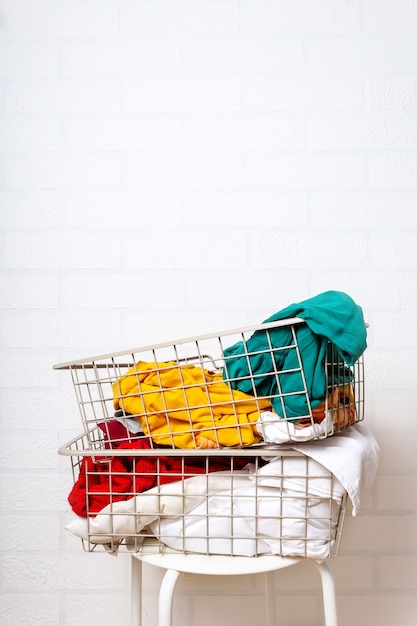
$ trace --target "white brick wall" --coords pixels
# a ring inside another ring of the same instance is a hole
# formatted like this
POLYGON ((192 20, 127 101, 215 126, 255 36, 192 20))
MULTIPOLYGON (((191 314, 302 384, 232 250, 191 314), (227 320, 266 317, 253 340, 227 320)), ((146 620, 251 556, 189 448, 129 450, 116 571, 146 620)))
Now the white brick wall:
MULTIPOLYGON (((70 515, 66 499, 71 483, 68 462, 57 454, 57 447, 82 429, 69 380, 51 369, 56 361, 260 321, 282 307, 330 288, 347 291, 362 305, 370 325, 367 354, 367 420, 381 445, 381 463, 374 488, 364 499, 361 516, 347 519, 339 555, 332 563, 336 579, 341 626, 360 624, 414 626, 417 621, 417 454, 416 412, 417 282, 417 4, 412 0, 92 0, 2 0, 0 24, 0 301, 1 519, 2 545, 0 622, 12 626, 74 626, 99 623, 105 626, 129 623, 129 557, 87 554, 63 526, 70 515)), ((177 589, 174 623, 189 626, 262 623, 262 578, 182 579, 177 589)), ((280 622, 316 626, 324 624, 317 576, 308 566, 276 575, 280 622)), ((161 573, 149 567, 145 571, 144 625, 156 626, 156 595, 161 573)))

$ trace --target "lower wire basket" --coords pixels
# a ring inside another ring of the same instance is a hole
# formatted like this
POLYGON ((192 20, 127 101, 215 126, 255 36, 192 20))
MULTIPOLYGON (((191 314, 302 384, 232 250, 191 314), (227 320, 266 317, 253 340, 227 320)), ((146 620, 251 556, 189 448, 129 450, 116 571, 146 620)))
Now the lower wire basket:
POLYGON ((181 450, 164 447, 158 448, 144 435, 110 444, 101 428, 95 428, 60 447, 59 453, 70 458, 74 481, 68 500, 75 515, 66 528, 83 541, 85 550, 116 552, 120 550, 139 551, 152 539, 152 551, 157 545, 160 552, 173 549, 182 553, 210 554, 251 557, 266 554, 323 559, 337 554, 346 506, 346 491, 330 471, 305 454, 280 446, 259 445, 241 449, 229 448, 206 450, 181 450))

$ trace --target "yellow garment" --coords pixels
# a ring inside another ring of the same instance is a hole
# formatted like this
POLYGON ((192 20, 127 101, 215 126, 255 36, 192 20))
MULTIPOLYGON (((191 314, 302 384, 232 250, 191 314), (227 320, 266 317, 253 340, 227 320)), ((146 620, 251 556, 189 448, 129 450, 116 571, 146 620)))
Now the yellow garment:
POLYGON ((210 440, 217 446, 247 446, 258 442, 259 438, 255 426, 260 410, 271 410, 269 399, 257 399, 237 390, 233 390, 224 381, 221 373, 216 373, 191 365, 179 365, 174 362, 160 363, 139 362, 113 384, 114 404, 115 409, 123 409, 128 413, 134 415, 141 424, 145 434, 150 435, 157 444, 173 446, 179 448, 200 448, 199 434, 203 435, 202 439, 210 440))

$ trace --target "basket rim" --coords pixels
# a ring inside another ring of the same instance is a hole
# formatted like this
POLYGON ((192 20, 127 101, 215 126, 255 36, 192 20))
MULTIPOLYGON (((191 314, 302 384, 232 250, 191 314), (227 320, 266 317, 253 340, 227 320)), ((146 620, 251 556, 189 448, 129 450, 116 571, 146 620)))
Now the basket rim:
POLYGON ((51 367, 55 370, 62 370, 71 369, 72 367, 85 365, 95 361, 98 361, 130 355, 137 352, 142 352, 148 350, 152 350, 199 341, 207 340, 220 337, 249 332, 254 332, 258 330, 267 330, 273 328, 291 325, 307 324, 305 320, 298 317, 294 317, 272 322, 246 326, 205 334, 181 338, 160 343, 137 347, 116 352, 101 354, 63 362, 55 364, 51 367))

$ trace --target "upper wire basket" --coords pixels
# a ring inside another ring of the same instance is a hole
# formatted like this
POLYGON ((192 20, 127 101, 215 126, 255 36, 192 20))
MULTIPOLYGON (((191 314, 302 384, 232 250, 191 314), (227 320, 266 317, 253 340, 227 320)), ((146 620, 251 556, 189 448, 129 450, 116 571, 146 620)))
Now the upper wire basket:
POLYGON ((364 367, 362 355, 354 364, 347 364, 333 344, 326 338, 312 333, 307 324, 298 317, 264 324, 193 337, 57 364, 53 369, 70 371, 85 432, 90 448, 97 448, 97 428, 109 447, 122 440, 142 434, 149 437, 154 447, 201 450, 280 444, 325 438, 364 418, 364 367))

